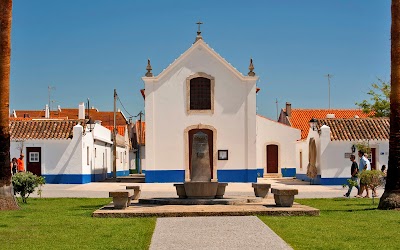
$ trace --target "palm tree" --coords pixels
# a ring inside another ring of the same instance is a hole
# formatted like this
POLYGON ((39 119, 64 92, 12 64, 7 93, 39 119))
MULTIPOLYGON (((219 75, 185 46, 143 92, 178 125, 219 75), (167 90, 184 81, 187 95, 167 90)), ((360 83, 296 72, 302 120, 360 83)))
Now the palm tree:
POLYGON ((7 210, 18 209, 18 206, 15 200, 12 189, 10 165, 10 145, 9 122, 9 91, 10 65, 11 43, 11 30, 12 8, 12 0, 0 0, 0 210, 7 210))
POLYGON ((390 127, 389 150, 389 157, 387 179, 385 191, 380 200, 378 208, 381 209, 396 209, 400 208, 400 0, 392 0, 391 12, 392 14, 391 39, 391 83, 390 106, 390 127))

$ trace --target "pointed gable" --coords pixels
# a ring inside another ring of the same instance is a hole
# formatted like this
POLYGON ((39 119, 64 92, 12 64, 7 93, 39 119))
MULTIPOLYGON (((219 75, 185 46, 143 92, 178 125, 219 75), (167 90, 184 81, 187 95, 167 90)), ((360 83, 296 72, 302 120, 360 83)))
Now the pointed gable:
POLYGON ((207 53, 214 58, 220 63, 228 70, 234 75, 238 78, 243 81, 249 80, 253 81, 259 77, 255 76, 245 76, 229 63, 221 56, 216 52, 206 43, 201 39, 197 41, 187 50, 176 59, 166 68, 157 76, 149 77, 144 77, 142 78, 145 82, 148 78, 157 81, 175 69, 178 65, 197 51, 203 51, 207 53))

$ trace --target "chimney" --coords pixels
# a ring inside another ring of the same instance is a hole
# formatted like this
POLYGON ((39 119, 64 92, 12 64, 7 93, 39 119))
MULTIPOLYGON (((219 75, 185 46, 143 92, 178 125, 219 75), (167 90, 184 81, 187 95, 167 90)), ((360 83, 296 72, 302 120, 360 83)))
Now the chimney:
POLYGON ((327 113, 326 118, 330 119, 335 118, 335 114, 328 114, 327 113))
POLYGON ((61 111, 61 106, 59 104, 57 108, 60 113, 61 111))
POLYGON ((50 112, 48 104, 46 104, 45 107, 45 117, 46 119, 50 118, 50 112))
POLYGON ((84 102, 82 102, 79 104, 79 108, 78 119, 85 119, 85 106, 84 102))
POLYGON ((286 112, 287 116, 289 116, 290 118, 291 114, 291 103, 287 102, 286 103, 286 112))

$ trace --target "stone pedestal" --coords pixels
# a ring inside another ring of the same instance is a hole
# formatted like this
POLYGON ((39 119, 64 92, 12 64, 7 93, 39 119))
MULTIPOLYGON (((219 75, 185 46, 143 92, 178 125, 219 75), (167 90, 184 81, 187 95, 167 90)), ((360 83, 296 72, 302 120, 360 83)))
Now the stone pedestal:
POLYGON ((298 190, 296 189, 290 189, 276 188, 272 188, 271 191, 274 195, 275 202, 277 206, 284 207, 291 207, 293 206, 294 196, 298 194, 298 190))
POLYGON ((138 200, 141 194, 141 190, 140 186, 134 185, 130 186, 126 186, 126 189, 134 190, 134 193, 131 199, 134 200, 138 200))
POLYGON ((269 191, 271 187, 271 184, 261 183, 252 183, 252 187, 254 188, 254 192, 256 197, 267 198, 269 191))
POLYGON ((174 185, 176 188, 177 194, 180 199, 188 198, 187 197, 186 192, 184 186, 184 184, 174 184, 174 185))
POLYGON ((222 199, 225 193, 225 189, 228 184, 229 183, 218 183, 218 186, 216 196, 215 198, 222 199))
POLYGON ((218 184, 217 182, 184 182, 184 187, 186 194, 188 198, 199 198, 210 199, 215 198, 216 194, 217 194, 218 184))
POLYGON ((133 190, 118 190, 114 191, 110 191, 108 196, 113 198, 113 204, 115 209, 124 209, 128 206, 130 205, 131 197, 133 196, 134 192, 133 190))

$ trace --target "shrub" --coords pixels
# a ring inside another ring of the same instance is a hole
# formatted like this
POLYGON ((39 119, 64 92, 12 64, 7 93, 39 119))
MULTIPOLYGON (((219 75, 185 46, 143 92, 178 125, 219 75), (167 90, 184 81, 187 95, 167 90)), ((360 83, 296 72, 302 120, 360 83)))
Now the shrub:
MULTIPOLYGON (((383 176, 384 176, 383 172, 382 172, 378 170, 364 170, 359 174, 360 182, 361 184, 365 185, 371 189, 371 190, 375 190, 377 187, 382 186, 383 186, 384 182, 383 181, 383 176)), ((374 203, 374 198, 373 201, 374 203)))
POLYGON ((45 184, 45 180, 43 177, 39 177, 30 172, 20 172, 15 174, 12 178, 13 187, 16 194, 20 194, 23 203, 27 203, 27 199, 31 193, 32 194, 37 186, 45 184))

